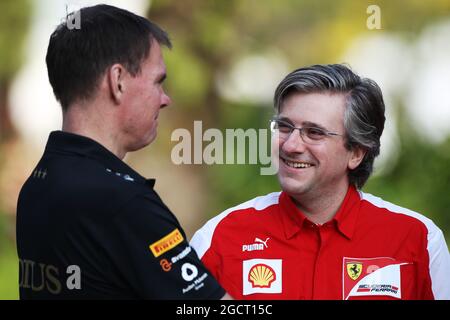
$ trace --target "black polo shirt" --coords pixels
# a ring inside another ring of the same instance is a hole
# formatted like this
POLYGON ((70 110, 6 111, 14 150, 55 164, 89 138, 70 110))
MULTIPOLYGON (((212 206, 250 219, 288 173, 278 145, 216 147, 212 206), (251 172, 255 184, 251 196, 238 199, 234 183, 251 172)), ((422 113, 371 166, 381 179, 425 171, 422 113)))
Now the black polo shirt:
MULTIPOLYGON (((50 134, 43 156, 20 192, 17 210, 17 242, 19 259, 20 295, 21 299, 65 299, 76 298, 85 299, 219 299, 226 293, 203 266, 195 252, 189 245, 184 232, 176 218, 153 189, 155 180, 146 180, 100 144, 86 137, 59 131, 50 134)), ((173 192, 183 192, 175 188, 173 192)))

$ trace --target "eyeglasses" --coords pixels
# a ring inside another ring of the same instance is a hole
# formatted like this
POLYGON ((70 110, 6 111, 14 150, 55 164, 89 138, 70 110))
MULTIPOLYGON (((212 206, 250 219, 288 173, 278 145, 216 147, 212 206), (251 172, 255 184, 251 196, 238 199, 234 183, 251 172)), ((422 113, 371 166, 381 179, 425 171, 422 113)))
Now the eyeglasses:
POLYGON ((294 130, 299 130, 301 138, 305 143, 310 144, 319 144, 323 142, 327 136, 344 136, 337 133, 327 131, 321 128, 312 126, 306 126, 298 128, 291 124, 285 121, 278 119, 271 119, 270 122, 270 128, 272 132, 279 131, 279 137, 284 140, 288 139, 294 130))

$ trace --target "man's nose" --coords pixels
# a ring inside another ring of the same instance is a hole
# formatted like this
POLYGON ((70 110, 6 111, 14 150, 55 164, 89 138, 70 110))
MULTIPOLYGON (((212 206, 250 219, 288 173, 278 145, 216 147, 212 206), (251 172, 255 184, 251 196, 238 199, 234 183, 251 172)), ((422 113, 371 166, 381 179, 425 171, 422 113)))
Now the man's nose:
POLYGON ((161 108, 163 108, 170 105, 172 103, 171 99, 168 95, 164 93, 162 99, 161 104, 161 108))
POLYGON ((294 130, 284 142, 285 143, 282 143, 281 147, 284 152, 291 153, 303 153, 306 149, 306 145, 302 138, 299 130, 294 130))

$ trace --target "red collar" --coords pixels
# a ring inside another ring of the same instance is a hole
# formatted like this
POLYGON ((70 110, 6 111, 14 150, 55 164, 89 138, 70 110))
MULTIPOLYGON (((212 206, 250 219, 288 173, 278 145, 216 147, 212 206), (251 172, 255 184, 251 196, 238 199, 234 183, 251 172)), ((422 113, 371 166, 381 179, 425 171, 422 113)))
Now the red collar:
MULTIPOLYGON (((351 239, 354 232, 360 206, 360 196, 357 190, 352 186, 350 186, 342 203, 336 214, 332 220, 342 234, 349 239, 351 239)), ((302 212, 297 207, 289 195, 284 192, 281 192, 279 203, 279 211, 283 226, 286 238, 289 239, 293 237, 296 233, 301 231, 305 221, 309 221, 302 212)))

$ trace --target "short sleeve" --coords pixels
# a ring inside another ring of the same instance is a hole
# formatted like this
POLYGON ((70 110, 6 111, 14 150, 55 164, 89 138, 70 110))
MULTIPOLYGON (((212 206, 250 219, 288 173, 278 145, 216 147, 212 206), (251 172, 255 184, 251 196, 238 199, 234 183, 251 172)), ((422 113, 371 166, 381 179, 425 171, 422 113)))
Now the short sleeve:
POLYGON ((432 283, 432 287, 434 298, 437 300, 450 300, 450 255, 442 231, 436 227, 433 233, 429 235, 428 247, 429 255, 429 270, 432 283))
POLYGON ((195 251, 188 243, 184 232, 176 218, 162 202, 156 193, 152 192, 147 195, 136 196, 125 205, 114 218, 111 230, 114 245, 109 249, 111 257, 123 281, 131 286, 137 297, 147 299, 220 299, 226 293, 200 261, 195 251))

